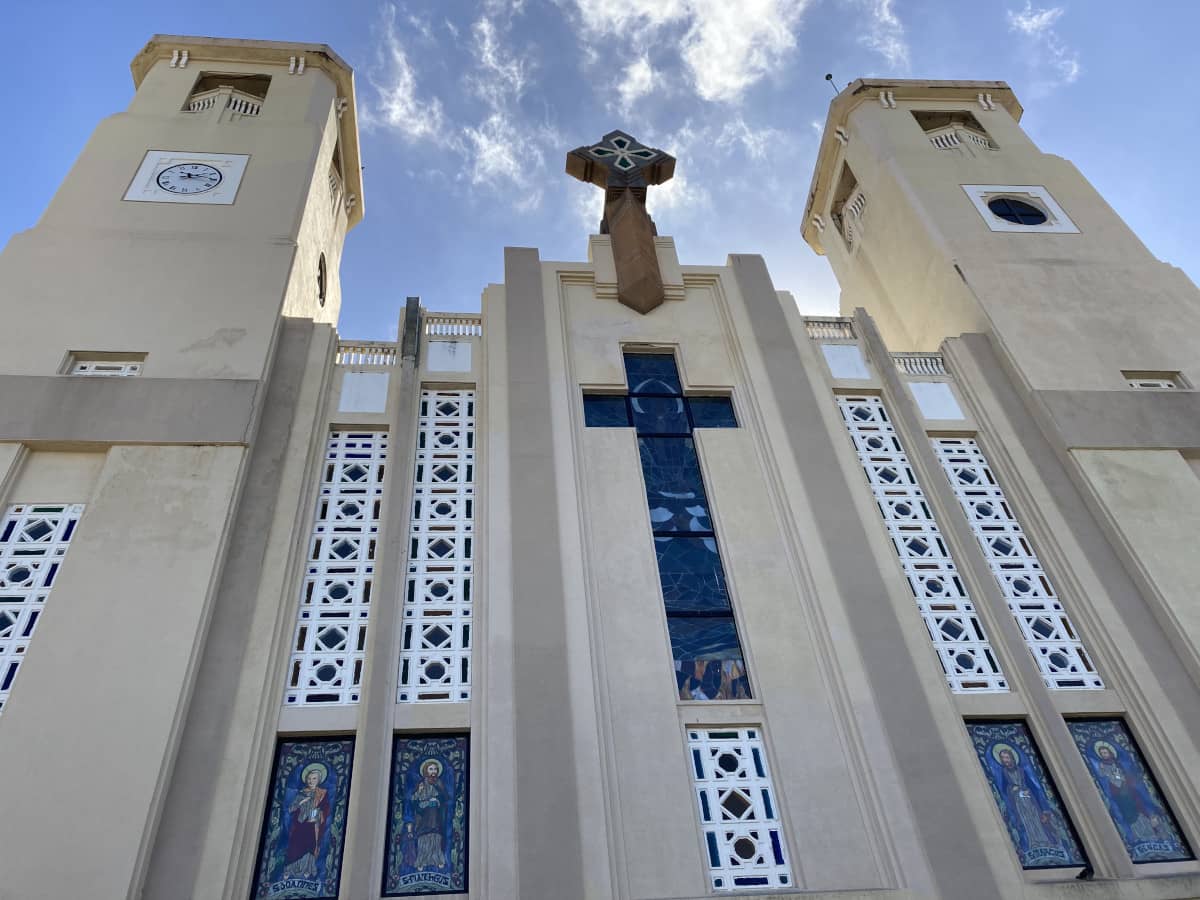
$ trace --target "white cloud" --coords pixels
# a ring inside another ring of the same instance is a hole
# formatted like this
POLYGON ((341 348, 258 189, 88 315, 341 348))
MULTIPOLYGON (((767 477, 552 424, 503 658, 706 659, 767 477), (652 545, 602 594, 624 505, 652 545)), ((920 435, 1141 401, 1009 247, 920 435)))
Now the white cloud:
POLYGON ((893 70, 907 71, 909 67, 909 49, 905 36, 905 28, 893 9, 894 0, 867 0, 869 19, 869 30, 860 39, 861 44, 882 56, 893 70))
MULTIPOLYGON (((573 0, 583 28, 584 48, 598 41, 609 43, 615 38, 625 40, 641 50, 669 39, 674 41, 694 90, 701 98, 712 101, 733 101, 778 65, 795 44, 794 31, 809 0, 742 0, 736 4, 727 0, 626 0, 617 4, 607 0, 573 0)), ((601 62, 605 53, 592 48, 601 62)))
POLYGON ((778 130, 769 127, 755 130, 748 125, 742 117, 725 124, 715 141, 715 146, 725 149, 730 149, 739 144, 751 159, 760 160, 765 158, 771 148, 786 142, 786 136, 778 130))
POLYGON ((1078 52, 1064 43, 1055 26, 1064 13, 1063 7, 1034 8, 1030 0, 1026 0, 1024 8, 1019 11, 1010 10, 1007 14, 1010 31, 1026 35, 1040 67, 1049 74, 1041 78, 1035 89, 1043 92, 1060 84, 1071 84, 1077 80, 1082 70, 1078 52))
POLYGON ((575 0, 576 7, 587 30, 600 34, 627 35, 632 28, 651 29, 684 19, 688 14, 689 0, 627 0, 615 3, 610 0, 575 0))
POLYGON ((654 83, 655 73, 647 57, 642 56, 625 68, 617 88, 620 99, 619 107, 622 113, 627 114, 632 108, 635 102, 650 92, 654 83))
POLYGON ((527 64, 504 47, 495 24, 487 18, 481 18, 472 26, 473 44, 479 68, 479 74, 468 79, 474 92, 494 110, 510 102, 518 102, 528 83, 527 64))
POLYGON ((1008 11, 1009 26, 1012 30, 1035 36, 1045 33, 1062 16, 1064 9, 1060 7, 1049 8, 1042 10, 1033 10, 1031 2, 1026 2, 1025 8, 1020 12, 1008 11))
POLYGON ((431 139, 440 141, 446 139, 445 118, 441 102, 436 98, 424 100, 419 97, 416 75, 397 33, 395 7, 387 4, 383 11, 383 23, 380 43, 377 49, 377 67, 367 75, 377 95, 374 103, 362 103, 360 111, 360 121, 365 128, 385 127, 394 130, 409 140, 431 139))
POLYGON ((748 88, 770 71, 795 44, 793 30, 805 5, 803 0, 745 0, 736 4, 725 0, 693 0, 694 18, 681 46, 681 55, 692 76, 697 93, 704 99, 714 101, 735 101, 748 88))
POLYGON ((594 234, 599 232, 599 226, 604 213, 604 192, 589 184, 585 184, 571 179, 568 186, 569 192, 569 201, 573 216, 579 225, 584 229, 586 234, 594 234))
POLYGON ((537 145, 522 141, 520 131, 510 118, 499 112, 494 112, 481 121, 477 127, 464 127, 464 135, 467 141, 471 183, 475 185, 492 184, 507 192, 512 192, 518 185, 522 171, 535 170, 544 165, 544 157, 537 145))

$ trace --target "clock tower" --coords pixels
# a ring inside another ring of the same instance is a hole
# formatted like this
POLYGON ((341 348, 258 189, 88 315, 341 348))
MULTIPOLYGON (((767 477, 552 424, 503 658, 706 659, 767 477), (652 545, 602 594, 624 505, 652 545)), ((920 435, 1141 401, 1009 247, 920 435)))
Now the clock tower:
POLYGON ((191 837, 201 808, 221 820, 223 791, 241 796, 241 786, 215 783, 219 759, 254 759, 261 736, 255 728, 231 728, 238 687, 213 673, 272 672, 269 641, 238 651, 267 570, 276 564, 267 539, 308 511, 309 497, 286 481, 320 450, 320 393, 335 351, 342 242, 363 211, 352 71, 328 46, 159 35, 131 63, 135 92, 128 107, 100 123, 35 227, 13 237, 0 255, 0 482, 5 534, 23 564, 0 566, 0 770, 8 772, 12 806, 38 814, 0 818, 6 871, 3 898, 195 896, 177 884, 182 863, 202 858, 191 837), (46 866, 47 847, 69 848, 70 865, 46 866), (167 822, 179 845, 152 844, 158 822, 167 822), (35 628, 45 650, 26 653, 35 628), (69 542, 72 566, 58 571, 69 542))
POLYGON ((36 227, 15 237, 0 258, 0 291, 21 300, 5 307, 9 345, 0 356, 0 372, 48 376, 61 371, 71 353, 127 352, 145 357, 142 374, 147 377, 260 378, 265 370, 281 314, 335 323, 341 299, 337 274, 344 235, 363 215, 351 69, 327 46, 156 35, 131 63, 136 92, 128 109, 101 122, 36 227))

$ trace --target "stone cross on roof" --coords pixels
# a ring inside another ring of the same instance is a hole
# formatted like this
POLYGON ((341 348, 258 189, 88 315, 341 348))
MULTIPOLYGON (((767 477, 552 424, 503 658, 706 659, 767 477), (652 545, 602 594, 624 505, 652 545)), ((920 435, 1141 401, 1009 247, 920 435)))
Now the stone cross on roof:
POLYGON ((611 236, 618 287, 618 299, 624 304, 644 314, 659 306, 665 298, 654 242, 656 229, 645 208, 647 186, 661 184, 673 176, 676 159, 660 150, 646 147, 623 131, 612 131, 597 144, 577 148, 566 155, 566 173, 605 189, 605 208, 600 232, 611 236))

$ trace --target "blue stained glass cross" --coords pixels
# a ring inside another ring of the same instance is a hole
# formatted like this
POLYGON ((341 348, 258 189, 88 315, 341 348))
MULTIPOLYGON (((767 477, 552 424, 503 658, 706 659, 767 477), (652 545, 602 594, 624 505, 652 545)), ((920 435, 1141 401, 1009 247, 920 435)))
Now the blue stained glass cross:
POLYGON ((675 667, 678 695, 681 700, 743 699, 751 696, 748 677, 693 437, 695 427, 738 427, 729 397, 685 397, 673 355, 625 354, 628 394, 584 395, 585 423, 590 427, 635 427, 675 667))
POLYGON ((731 400, 726 396, 684 396, 673 357, 665 354, 626 354, 625 361, 629 391, 624 394, 584 394, 585 425, 592 427, 636 427, 640 436, 687 436, 697 427, 738 427, 731 400))

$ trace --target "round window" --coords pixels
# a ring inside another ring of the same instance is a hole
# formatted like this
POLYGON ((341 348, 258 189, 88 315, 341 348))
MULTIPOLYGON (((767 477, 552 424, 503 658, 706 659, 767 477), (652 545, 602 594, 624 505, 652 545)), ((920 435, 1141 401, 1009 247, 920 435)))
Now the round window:
POLYGON ((325 255, 322 252, 319 258, 317 276, 318 298, 322 308, 325 304, 327 289, 327 271, 325 255))
POLYGON ((1044 224, 1047 220, 1047 215, 1039 208, 1019 199, 1007 197, 999 197, 988 201, 988 207, 991 212, 1002 219, 1016 224, 1033 226, 1044 224))

